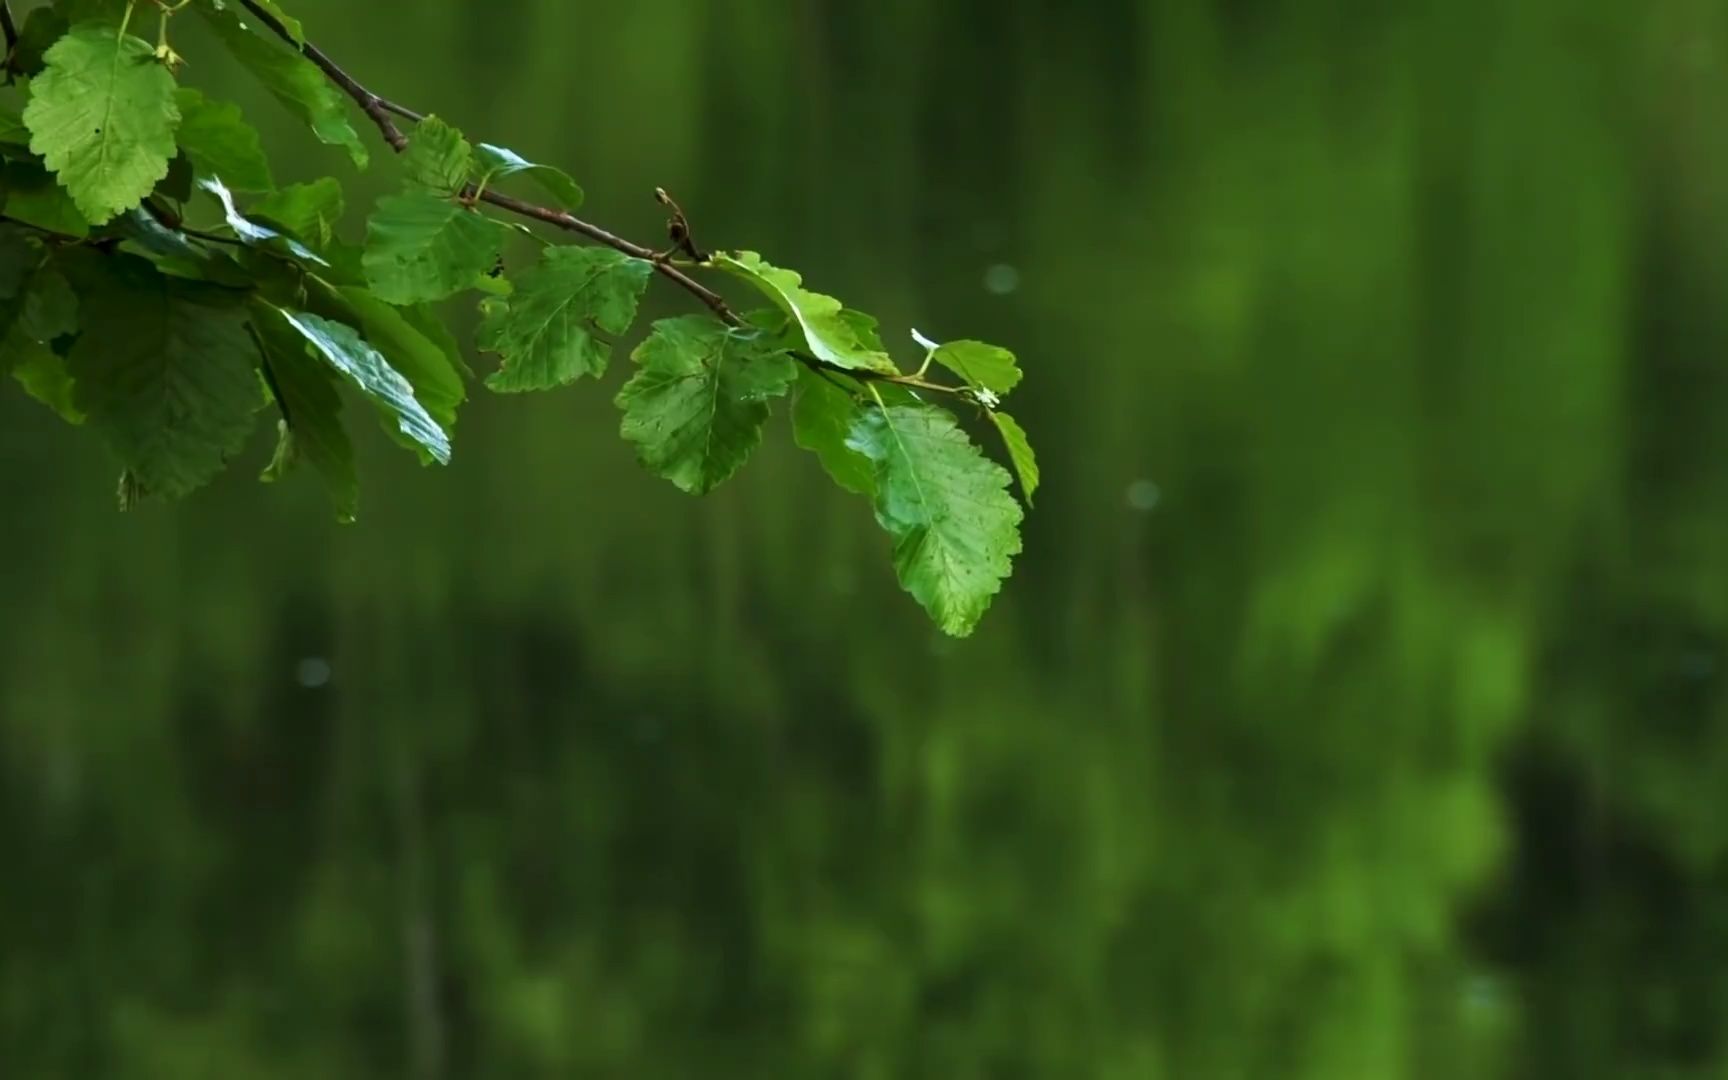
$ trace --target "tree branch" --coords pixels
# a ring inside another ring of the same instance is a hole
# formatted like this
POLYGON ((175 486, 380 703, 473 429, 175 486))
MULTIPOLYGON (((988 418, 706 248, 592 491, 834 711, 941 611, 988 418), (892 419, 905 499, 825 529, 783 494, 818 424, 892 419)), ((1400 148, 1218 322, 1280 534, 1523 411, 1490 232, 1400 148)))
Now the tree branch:
MULTIPOLYGON (((582 236, 627 255, 650 262, 658 273, 696 298, 726 324, 736 327, 745 325, 720 294, 702 284, 654 250, 628 240, 568 212, 535 204, 470 184, 460 193, 464 199, 483 202, 518 215, 582 236)), ((311 42, 299 43, 278 18, 253 0, 239 1, 264 26, 320 69, 329 80, 356 102, 394 152, 405 152, 409 141, 395 121, 399 118, 417 124, 425 115, 372 92, 311 42)), ((963 388, 930 383, 914 376, 845 369, 844 374, 863 381, 888 381, 930 391, 959 394, 963 388)), ((794 356, 807 366, 820 370, 831 366, 806 353, 794 352, 794 356)))
MULTIPOLYGON (((693 294, 720 318, 734 326, 743 324, 721 296, 657 257, 655 251, 627 240, 567 212, 533 204, 496 192, 478 192, 478 200, 508 211, 583 236, 628 255, 653 262, 657 270, 673 282, 693 294)), ((360 83, 321 49, 309 42, 299 46, 285 26, 254 0, 240 0, 244 7, 275 35, 299 51, 356 102, 394 151, 401 153, 409 142, 393 118, 401 118, 418 124, 425 115, 384 98, 360 83)), ((474 199, 475 187, 471 184, 463 194, 474 199)))

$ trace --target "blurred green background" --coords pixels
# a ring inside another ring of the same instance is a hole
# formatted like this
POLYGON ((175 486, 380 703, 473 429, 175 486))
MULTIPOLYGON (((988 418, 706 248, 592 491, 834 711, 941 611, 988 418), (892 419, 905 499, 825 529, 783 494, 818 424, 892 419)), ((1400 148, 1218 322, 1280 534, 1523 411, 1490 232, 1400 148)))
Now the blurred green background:
MULTIPOLYGON (((189 503, 118 515, 105 452, 7 384, 0 402, 0 1076, 36 1078, 1233 1078, 1728 1077, 1728 715, 1728 310, 1728 6, 1717 0, 1015 0, 294 1, 314 37, 380 91, 574 173, 589 190, 588 216, 638 239, 658 236, 657 183, 675 192, 708 247, 756 247, 903 332, 1007 342, 1030 373, 1015 410, 1039 442, 1047 476, 1015 576, 973 640, 944 641, 896 586, 866 504, 836 490, 778 426, 747 471, 703 501, 636 468, 605 386, 470 405, 448 470, 423 470, 370 432, 360 524, 338 528, 313 480, 259 488, 267 444, 189 503)), ((342 174, 357 223, 391 166, 354 178, 188 32, 189 80, 238 95, 277 152, 281 177, 342 174)), ((650 315, 688 310, 681 296, 656 289, 650 315)))

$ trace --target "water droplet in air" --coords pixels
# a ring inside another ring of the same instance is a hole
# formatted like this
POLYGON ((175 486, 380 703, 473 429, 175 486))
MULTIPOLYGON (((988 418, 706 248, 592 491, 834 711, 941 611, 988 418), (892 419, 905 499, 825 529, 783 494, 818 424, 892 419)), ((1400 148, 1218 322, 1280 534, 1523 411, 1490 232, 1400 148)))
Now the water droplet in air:
POLYGON ((1157 484, 1148 479, 1137 479, 1128 485, 1125 494, 1126 503, 1131 509, 1142 512, 1149 512, 1156 508, 1161 499, 1161 490, 1157 484))
POLYGON ((1018 271, 1013 265, 998 263, 988 267, 984 273, 983 284, 986 291, 996 295, 1007 295, 1017 291, 1021 279, 1018 271))
POLYGON ((320 688, 328 684, 332 675, 331 665, 326 659, 319 657, 305 657, 298 662, 295 669, 295 681, 303 687, 311 689, 320 688))

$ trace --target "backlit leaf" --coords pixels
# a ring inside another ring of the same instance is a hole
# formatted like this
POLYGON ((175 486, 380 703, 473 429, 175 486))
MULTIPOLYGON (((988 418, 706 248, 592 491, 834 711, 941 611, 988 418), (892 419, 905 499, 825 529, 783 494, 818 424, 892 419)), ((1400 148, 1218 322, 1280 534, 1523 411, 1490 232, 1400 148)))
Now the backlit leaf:
POLYGON ((428 116, 415 127, 402 161, 408 180, 445 195, 452 195, 460 191, 468 179, 472 165, 473 151, 461 132, 435 116, 428 116))
POLYGON ((989 411, 988 415, 999 430, 1021 484, 1028 505, 1032 504, 1034 494, 1039 484, 1040 475, 1034 452, 1024 430, 1012 416, 1002 411, 989 411))
POLYGON ((869 496, 875 493, 874 469, 872 461, 846 444, 851 430, 862 414, 862 407, 852 394, 825 376, 806 368, 800 372, 797 393, 792 410, 794 440, 799 446, 815 453, 830 477, 843 488, 854 493, 869 496))
POLYGON ((963 340, 946 343, 935 347, 930 352, 930 359, 958 375, 970 386, 987 390, 996 395, 1006 394, 1021 382, 1022 374, 1012 353, 1000 347, 976 341, 963 340))
POLYGON ((565 210, 574 210, 583 203, 584 192, 568 174, 557 168, 528 161, 512 150, 494 145, 481 143, 474 147, 482 180, 486 184, 524 173, 532 179, 565 210))
POLYGON ((349 121, 347 100, 319 69, 301 55, 250 30, 232 6, 203 5, 198 8, 241 63, 284 107, 306 124, 320 141, 343 148, 357 167, 364 168, 370 158, 364 144, 349 121))
POLYGON ((753 284, 792 319, 805 349, 820 361, 838 368, 893 373, 896 368, 891 358, 871 341, 854 319, 845 314, 841 303, 835 298, 804 289, 798 273, 768 264, 754 251, 715 254, 713 264, 753 284))
POLYGON ((175 151, 175 131, 180 119, 174 79, 146 42, 100 22, 76 25, 47 52, 45 70, 33 83, 23 119, 32 134, 30 148, 42 157, 88 220, 98 225, 137 205, 166 174, 175 151))
POLYGON ((364 266, 368 281, 381 299, 396 305, 441 300, 470 287, 497 263, 508 230, 497 222, 456 201, 425 190, 412 190, 381 198, 369 221, 364 266))
POLYGON ((896 405, 865 409, 853 427, 847 444, 874 462, 876 520, 894 537, 893 559, 900 581, 946 633, 963 637, 971 632, 1011 569, 1011 557, 1020 551, 1018 527, 1023 511, 1006 489, 1011 478, 1004 469, 984 457, 946 411, 927 405, 896 405))
POLYGON ((334 178, 325 177, 309 183, 289 185, 256 201, 251 205, 248 216, 254 220, 275 224, 321 249, 330 242, 345 209, 344 196, 340 185, 334 178))
POLYGON ((635 317, 638 299, 646 287, 652 265, 607 248, 566 246, 547 249, 539 262, 516 279, 514 293, 506 300, 490 301, 478 337, 481 349, 501 355, 503 365, 486 380, 494 391, 511 392, 548 389, 569 383, 582 376, 604 374, 611 354, 611 341, 601 335, 625 334, 635 317))
POLYGON ((732 475, 760 442, 762 428, 769 415, 768 400, 786 393, 798 373, 791 357, 758 330, 730 328, 711 316, 693 315, 656 322, 652 333, 631 355, 641 368, 616 397, 624 415, 620 433, 636 446, 642 465, 689 493, 704 494, 732 475))
POLYGON ((198 171, 206 175, 219 177, 231 189, 244 192, 265 192, 275 187, 258 132, 246 122, 237 105, 225 102, 212 102, 196 89, 182 87, 177 91, 176 100, 182 119, 176 136, 180 148, 198 171))

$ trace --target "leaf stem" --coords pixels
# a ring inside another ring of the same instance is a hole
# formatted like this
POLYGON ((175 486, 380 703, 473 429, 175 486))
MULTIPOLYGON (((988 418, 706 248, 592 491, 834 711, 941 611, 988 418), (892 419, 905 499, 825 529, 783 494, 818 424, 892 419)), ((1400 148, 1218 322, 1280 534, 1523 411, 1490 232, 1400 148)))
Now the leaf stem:
MULTIPOLYGON (((471 202, 478 201, 580 236, 630 256, 649 262, 658 273, 696 298, 719 319, 734 328, 746 325, 720 294, 692 277, 685 268, 694 264, 660 258, 655 250, 628 240, 568 212, 532 203, 469 183, 460 196, 471 202)), ((396 122, 397 118, 418 124, 426 115, 383 97, 369 89, 310 41, 299 43, 280 20, 254 0, 239 0, 240 4, 276 36, 320 69, 333 84, 346 93, 375 125, 384 141, 398 154, 406 150, 409 140, 396 122)), ((846 374, 865 382, 878 381, 895 383, 929 391, 960 395, 965 388, 927 382, 920 377, 849 369, 846 374)), ((795 360, 814 369, 832 367, 806 352, 792 351, 795 360)))

